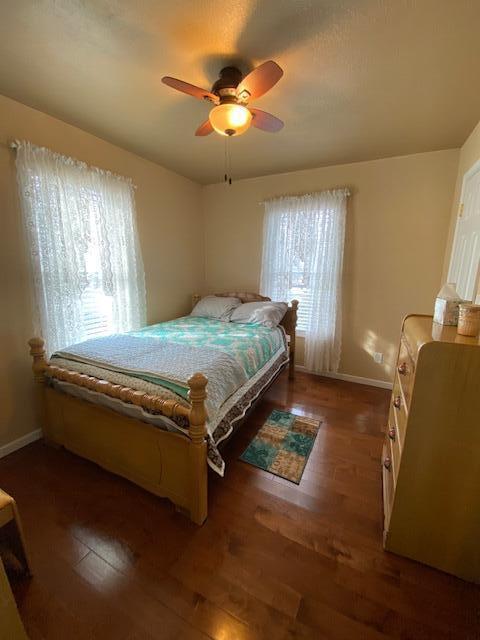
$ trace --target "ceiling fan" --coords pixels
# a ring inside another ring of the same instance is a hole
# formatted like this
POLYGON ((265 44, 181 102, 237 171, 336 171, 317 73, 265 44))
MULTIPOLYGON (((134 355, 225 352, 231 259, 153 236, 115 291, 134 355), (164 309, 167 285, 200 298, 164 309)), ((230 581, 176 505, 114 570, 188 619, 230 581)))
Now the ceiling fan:
POLYGON ((220 71, 219 78, 213 85, 211 92, 170 76, 162 77, 162 82, 171 87, 201 100, 207 100, 214 105, 209 114, 209 118, 199 126, 195 133, 196 136, 206 136, 215 131, 222 135, 230 137, 241 135, 252 125, 259 129, 273 133, 282 129, 284 123, 279 119, 271 114, 261 110, 247 106, 250 101, 259 98, 272 88, 282 77, 283 71, 278 64, 270 60, 260 65, 244 77, 238 68, 229 65, 220 71))

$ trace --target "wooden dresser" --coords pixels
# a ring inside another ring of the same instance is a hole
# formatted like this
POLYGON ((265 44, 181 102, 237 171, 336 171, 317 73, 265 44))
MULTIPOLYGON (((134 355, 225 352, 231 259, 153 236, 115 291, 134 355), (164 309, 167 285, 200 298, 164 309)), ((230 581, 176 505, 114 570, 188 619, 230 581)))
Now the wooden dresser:
POLYGON ((431 316, 410 315, 404 320, 382 460, 384 509, 384 545, 385 549, 411 558, 480 584, 480 345, 478 339, 459 336, 455 327, 445 327, 433 323, 431 316))

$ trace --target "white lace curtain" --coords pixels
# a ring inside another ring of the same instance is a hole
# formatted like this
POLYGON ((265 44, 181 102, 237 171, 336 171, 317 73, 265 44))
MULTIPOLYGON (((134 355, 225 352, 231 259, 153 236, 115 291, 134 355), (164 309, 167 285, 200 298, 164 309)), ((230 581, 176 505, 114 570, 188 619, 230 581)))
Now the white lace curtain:
POLYGON ((44 338, 49 353, 92 336, 137 329, 145 324, 146 310, 144 272, 137 232, 133 184, 128 180, 25 142, 17 143, 16 166, 20 200, 24 216, 35 290, 36 314, 36 328, 44 338))
POLYGON ((341 316, 342 270, 347 202, 348 192, 345 188, 295 197, 282 197, 265 202, 265 209, 261 287, 261 293, 275 300, 299 299, 299 329, 305 332, 305 365, 307 369, 317 373, 338 371, 341 348, 341 316))

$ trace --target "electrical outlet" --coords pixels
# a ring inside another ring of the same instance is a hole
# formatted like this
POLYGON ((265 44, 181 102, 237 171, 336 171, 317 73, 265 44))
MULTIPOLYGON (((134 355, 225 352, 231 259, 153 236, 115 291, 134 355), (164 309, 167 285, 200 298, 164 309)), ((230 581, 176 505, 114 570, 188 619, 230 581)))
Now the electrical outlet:
POLYGON ((373 354, 373 358, 376 363, 381 364, 383 363, 383 353, 379 352, 374 352, 373 354))

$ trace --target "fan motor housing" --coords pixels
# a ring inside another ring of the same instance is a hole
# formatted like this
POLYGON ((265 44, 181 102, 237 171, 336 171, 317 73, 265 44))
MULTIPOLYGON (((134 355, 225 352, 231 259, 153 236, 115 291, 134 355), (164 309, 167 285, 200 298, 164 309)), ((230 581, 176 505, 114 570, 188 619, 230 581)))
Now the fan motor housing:
POLYGON ((220 96, 229 95, 235 95, 235 91, 243 76, 242 72, 238 68, 231 66, 227 66, 220 71, 220 78, 212 85, 212 92, 220 96))

